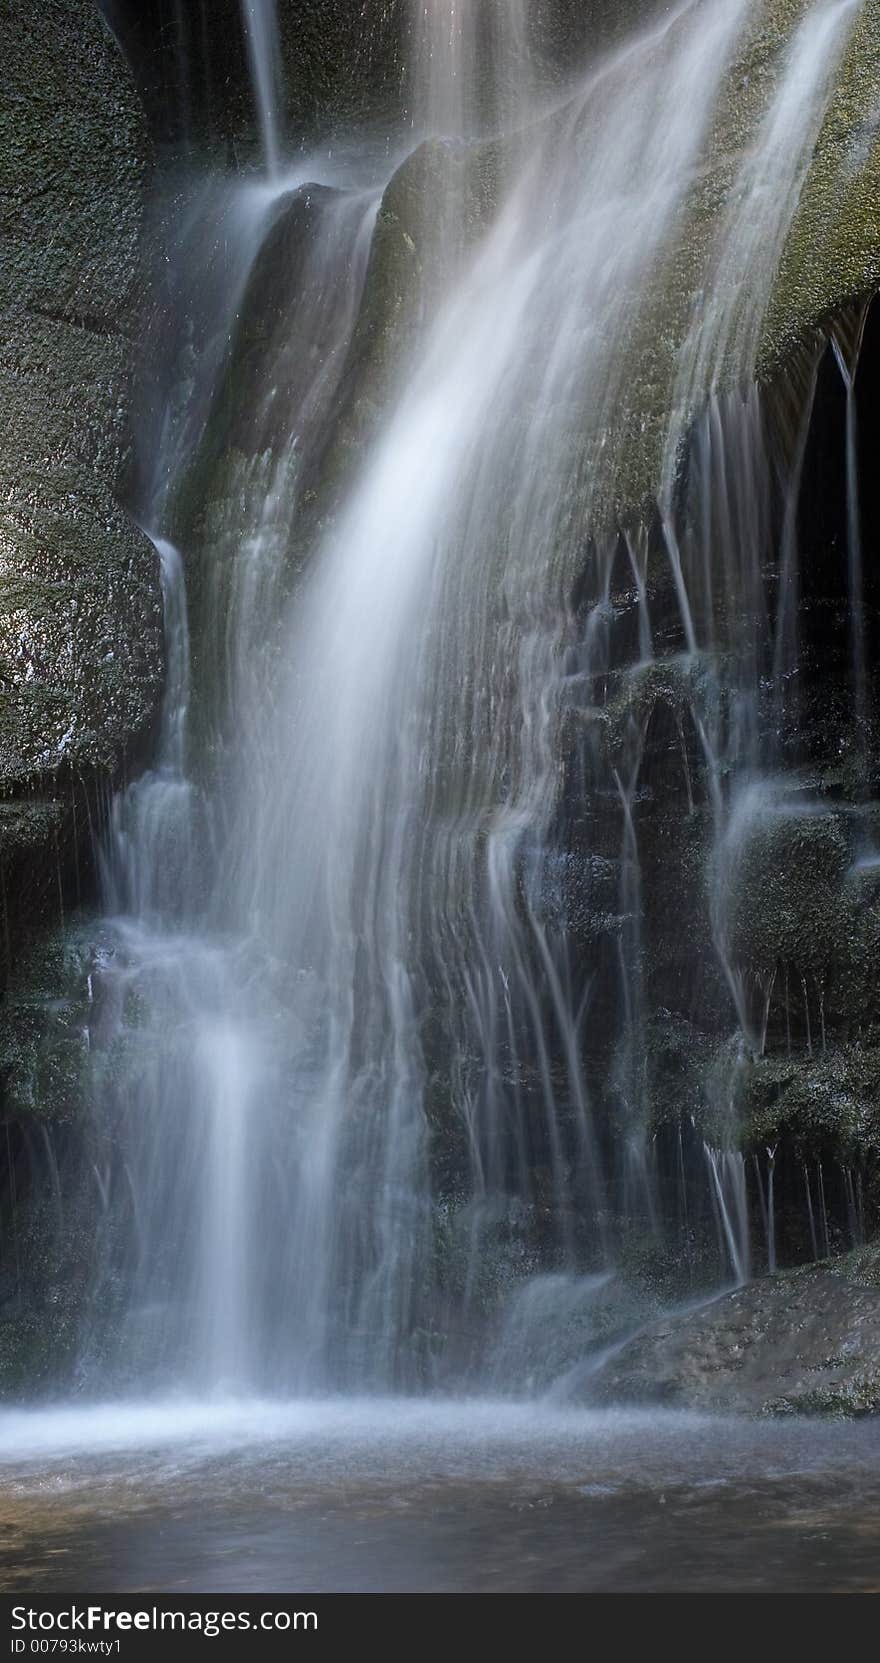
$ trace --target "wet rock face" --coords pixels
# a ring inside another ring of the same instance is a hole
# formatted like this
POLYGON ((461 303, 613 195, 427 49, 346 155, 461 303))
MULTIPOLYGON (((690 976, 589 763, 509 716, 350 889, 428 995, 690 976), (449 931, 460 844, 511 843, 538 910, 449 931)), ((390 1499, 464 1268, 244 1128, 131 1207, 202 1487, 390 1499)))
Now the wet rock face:
MULTIPOLYGON (((875 553, 880 525, 880 504, 871 457, 876 441, 874 407, 880 338, 876 302, 869 314, 856 379, 860 527, 865 559, 862 614, 868 671, 861 702, 854 682, 852 647, 853 610, 848 601, 843 382, 831 352, 826 350, 819 377, 797 515, 800 550, 799 655, 788 718, 780 726, 779 771, 755 793, 748 784, 739 792, 723 845, 704 860, 705 873, 717 879, 716 929, 738 986, 751 1033, 738 1055, 712 1038, 724 1032, 723 1012, 713 1023, 686 990, 696 982, 695 971, 682 984, 684 995, 657 983, 657 1005, 675 1006, 675 1018, 657 1011, 655 1032, 666 1036, 652 1054, 657 1116, 695 1118, 701 1133, 714 1142, 723 1136, 718 1110, 732 1107, 739 1140, 753 1154, 778 1145, 776 1187, 784 1163, 791 1185, 783 1204, 791 1214, 804 1211, 803 1161, 816 1158, 861 1173, 874 1219, 878 1200, 877 1080, 880 1069, 880 1007, 876 972, 880 924, 877 802, 880 759, 876 722, 880 608, 875 553)), ((651 964, 667 962, 675 925, 658 917, 659 929, 650 946, 651 964)), ((665 831, 659 814, 644 835, 659 846, 665 831)), ((668 866, 659 888, 675 891, 675 871, 668 866)), ((798 1257, 798 1242, 792 1237, 786 1254, 798 1257)), ((766 732, 774 733, 772 713, 767 711, 766 732)), ((704 918, 709 915, 709 897, 700 900, 704 918)))
POLYGON ((592 1399, 604 1402, 656 1403, 682 1408, 775 1414, 804 1413, 846 1416, 880 1411, 880 1258, 876 1247, 858 1250, 833 1264, 816 1265, 764 1279, 690 1313, 673 1315, 656 1322, 617 1352, 590 1386, 592 1399))
POLYGON ((663 0, 628 0, 624 6, 617 0, 536 0, 532 13, 532 26, 537 40, 548 61, 565 73, 570 73, 573 52, 594 51, 611 45, 642 22, 661 15, 664 9, 663 0))
POLYGON ((0 1100, 5 1123, 2 1176, 2 1208, 7 1238, 16 1245, 0 1260, 0 1393, 55 1383, 73 1365, 84 1291, 89 1285, 96 1235, 100 1229, 104 1156, 82 1119, 90 1075, 92 1034, 100 1035, 103 969, 114 949, 109 933, 91 919, 73 916, 62 927, 35 932, 16 957, 0 1013, 0 1100))
POLYGON ((131 747, 148 731, 162 680, 161 614, 154 549, 121 509, 117 497, 129 456, 128 401, 137 301, 142 198, 149 153, 144 121, 130 77, 96 9, 88 0, 52 0, 36 9, 25 0, 8 0, 4 12, 3 97, 0 106, 0 795, 0 844, 7 912, 7 946, 15 935, 19 916, 52 907, 75 860, 75 806, 82 821, 97 809, 96 781, 114 773, 131 747))
MULTIPOLYGON (((255 148, 256 132, 240 0, 101 0, 102 8, 131 60, 154 133, 161 144, 224 151, 232 163, 249 158, 255 148)), ((285 123, 297 136, 397 117, 406 103, 406 42, 412 6, 408 0, 278 0, 277 13, 285 79, 285 123)))

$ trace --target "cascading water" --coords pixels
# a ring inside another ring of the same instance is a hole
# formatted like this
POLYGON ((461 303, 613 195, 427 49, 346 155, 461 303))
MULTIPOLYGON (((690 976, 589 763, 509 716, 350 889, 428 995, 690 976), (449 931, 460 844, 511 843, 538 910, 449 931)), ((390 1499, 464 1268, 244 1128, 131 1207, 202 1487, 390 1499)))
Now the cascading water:
POLYGON ((528 0, 480 0, 463 6, 460 0, 411 0, 412 119, 416 132, 457 140, 514 126, 530 115, 531 72, 528 0))
MULTIPOLYGON (((678 615, 672 626, 650 615, 657 547, 643 529, 616 530, 634 436, 627 414, 635 357, 652 334, 692 222, 693 192, 736 97, 731 73, 763 18, 762 0, 688 0, 602 60, 552 109, 535 103, 524 6, 417 5, 416 133, 443 134, 459 188, 488 145, 508 158, 483 235, 462 240, 448 294, 422 293, 420 325, 396 393, 298 575, 290 561, 344 393, 372 268, 381 187, 306 162, 284 171, 270 7, 244 3, 269 183, 236 187, 221 202, 234 250, 183 421, 167 418, 145 510, 163 564, 169 677, 157 763, 116 803, 104 861, 114 952, 103 973, 94 1080, 95 1133, 116 1150, 82 1363, 94 1378, 123 1358, 133 1373, 241 1389, 302 1390, 431 1382, 448 1332, 467 1332, 452 1361, 468 1366, 497 1283, 543 1271, 502 1328, 492 1367, 514 1371, 548 1294, 587 1327, 627 1219, 662 1229, 646 1102, 639 804, 648 725, 638 714, 639 688, 662 673, 674 691, 684 768, 704 772, 715 847, 714 942, 747 1044, 756 1044, 752 1008, 730 951, 731 902, 744 829, 778 805, 760 711, 768 673, 779 687, 790 670, 787 612, 757 641, 741 625, 766 613, 761 568, 776 532, 755 373, 764 316, 811 152, 859 6, 852 0, 808 4, 753 113, 752 141, 724 178, 723 208, 691 274, 679 343, 663 365, 653 488, 678 615), (204 447, 213 422, 226 469, 223 491, 205 504, 209 556, 199 580, 197 646, 190 652, 181 559, 167 539, 177 493, 204 447), (611 661, 612 577, 622 555, 636 589, 639 639, 628 671, 611 661), (476 108, 474 62, 490 41, 499 75, 491 110, 476 108), (248 291, 266 296, 262 352, 235 330, 248 291), (624 1014, 609 1037, 599 995, 610 982, 624 1014), (611 926, 578 917, 593 884, 611 926), (618 844, 596 829, 611 803, 618 844)), ((745 1158, 723 1141, 699 1154, 707 1208, 716 1210, 724 1271, 744 1280, 750 1270, 745 1158)), ((772 1159, 765 1206, 774 1262, 772 1159)), ((208 224, 221 199, 207 192, 198 210, 208 224)), ((791 444, 787 481, 796 490, 799 448, 791 444)))
MULTIPOLYGON (((128 1218, 124 1248, 108 1243, 94 1303, 95 1326, 86 1343, 85 1356, 101 1355, 109 1326, 121 1322, 111 1288, 121 1284, 126 1310, 114 1342, 131 1361, 228 1388, 248 1383, 273 1294, 271 1264, 253 1246, 252 1221, 260 1192, 279 1214, 285 1203, 282 1053, 277 1031, 283 1009, 276 968, 246 929, 229 934, 238 917, 207 874, 224 834, 221 813, 187 767, 189 758, 190 648, 181 558, 171 544, 157 535, 166 605, 167 689, 156 767, 115 803, 105 859, 105 890, 117 937, 117 952, 103 979, 105 1019, 113 1024, 114 1048, 127 1054, 122 1069, 97 1067, 95 1081, 97 1119, 123 1132, 128 1218), (159 1130, 177 1118, 177 1145, 172 1161, 159 1130)), ((284 343, 273 366, 279 381, 289 376, 283 452, 270 472, 261 453, 235 482, 242 496, 259 505, 245 540, 235 528, 238 560, 232 573, 220 573, 216 646, 224 660, 242 742, 247 728, 258 746, 258 708, 265 691, 259 658, 296 496, 295 472, 312 430, 322 421, 344 358, 345 333, 353 328, 377 202, 375 192, 299 187, 294 174, 273 194, 245 186, 246 200, 223 211, 248 237, 281 201, 320 220, 315 243, 299 275, 298 315, 284 317, 284 343), (319 374, 302 377, 297 350, 326 333, 332 345, 319 374)), ((167 458, 155 469, 155 507, 167 499, 166 472, 180 453, 180 435, 173 422, 163 429, 167 458)), ((266 389, 266 403, 253 420, 268 419, 275 389, 266 389)), ((240 284, 234 279, 227 306, 235 305, 240 284)), ((111 1212, 105 1223, 112 1237, 117 1221, 111 1212)))

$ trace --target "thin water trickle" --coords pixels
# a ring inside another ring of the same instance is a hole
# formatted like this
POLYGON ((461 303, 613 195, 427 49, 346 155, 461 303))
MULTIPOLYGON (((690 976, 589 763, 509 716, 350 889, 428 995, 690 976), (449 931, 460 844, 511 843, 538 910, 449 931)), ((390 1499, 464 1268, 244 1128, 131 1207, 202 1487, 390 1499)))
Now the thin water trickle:
POLYGON ((855 389, 861 334, 864 327, 863 313, 852 349, 852 363, 848 357, 836 335, 832 336, 832 346, 845 388, 846 404, 846 479, 849 612, 854 707, 861 753, 867 742, 867 728, 870 700, 865 632, 864 583, 858 463, 858 434, 855 389))
POLYGON ((265 167, 270 179, 277 178, 280 169, 283 138, 283 72, 277 12, 275 0, 241 0, 242 15, 246 37, 265 167))

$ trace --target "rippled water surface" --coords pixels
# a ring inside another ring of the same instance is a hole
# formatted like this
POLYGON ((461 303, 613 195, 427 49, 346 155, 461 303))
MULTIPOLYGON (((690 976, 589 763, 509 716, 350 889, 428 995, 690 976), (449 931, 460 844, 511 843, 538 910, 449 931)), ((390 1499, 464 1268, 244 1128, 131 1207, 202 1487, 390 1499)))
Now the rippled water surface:
POLYGON ((874 1424, 752 1423, 673 1414, 552 1410, 541 1404, 343 1400, 329 1403, 175 1402, 7 1412, 0 1416, 2 1585, 6 1590, 303 1591, 871 1591, 880 1588, 880 1428, 874 1424))

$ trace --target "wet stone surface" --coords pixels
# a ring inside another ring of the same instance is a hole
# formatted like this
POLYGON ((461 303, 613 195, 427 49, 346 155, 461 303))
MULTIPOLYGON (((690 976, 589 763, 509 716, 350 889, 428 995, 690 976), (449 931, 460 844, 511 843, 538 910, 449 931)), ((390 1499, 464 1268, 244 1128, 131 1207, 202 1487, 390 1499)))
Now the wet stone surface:
POLYGON ((622 1347, 584 1387, 590 1395, 604 1402, 651 1402, 698 1409, 734 1410, 776 1416, 798 1413, 839 1417, 877 1414, 880 1404, 880 1287, 876 1244, 833 1262, 805 1266, 793 1272, 766 1277, 689 1313, 673 1314, 653 1324, 622 1347))

